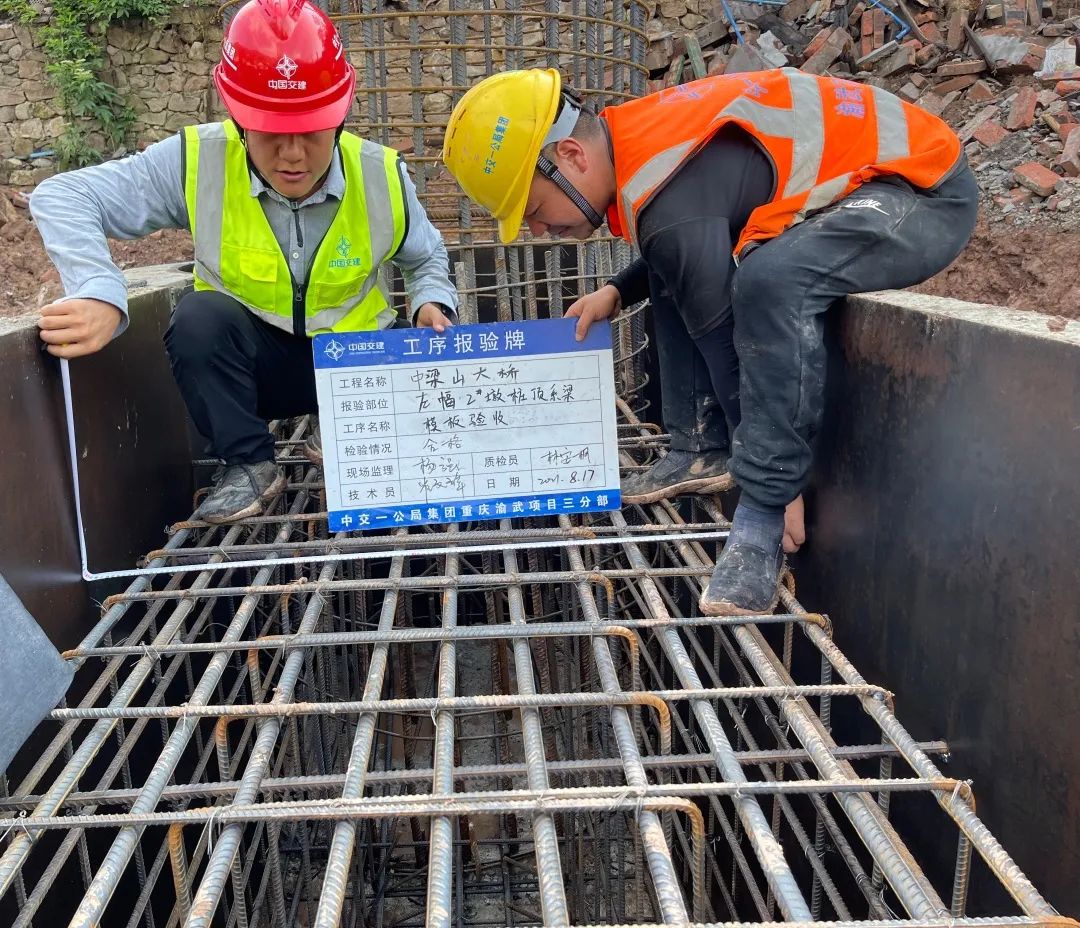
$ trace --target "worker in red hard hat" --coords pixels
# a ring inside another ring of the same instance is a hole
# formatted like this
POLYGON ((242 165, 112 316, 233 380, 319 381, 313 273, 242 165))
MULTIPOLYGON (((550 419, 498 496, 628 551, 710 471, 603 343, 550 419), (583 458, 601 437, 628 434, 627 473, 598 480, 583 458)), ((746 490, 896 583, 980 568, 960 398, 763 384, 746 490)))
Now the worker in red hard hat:
MULTIPOLYGON (((164 339, 174 375, 193 420, 223 465, 195 517, 223 523, 257 514, 286 487, 266 420, 315 412, 317 405, 310 337, 321 332, 384 329, 397 321, 381 269, 390 261, 400 270, 413 310, 413 324, 442 330, 455 321, 456 297, 441 236, 429 220, 397 152, 342 130, 354 97, 355 75, 332 21, 308 0, 249 0, 228 24, 213 79, 231 120, 191 126, 129 158, 55 176, 41 185, 31 197, 31 208, 48 251, 61 276, 66 297, 41 309, 41 338, 54 356, 71 359, 98 351, 128 326, 125 278, 112 261, 105 238, 136 238, 162 228, 189 228, 195 241, 194 289, 178 302, 164 339)), ((304 451, 321 464, 321 443, 315 433, 304 451)))

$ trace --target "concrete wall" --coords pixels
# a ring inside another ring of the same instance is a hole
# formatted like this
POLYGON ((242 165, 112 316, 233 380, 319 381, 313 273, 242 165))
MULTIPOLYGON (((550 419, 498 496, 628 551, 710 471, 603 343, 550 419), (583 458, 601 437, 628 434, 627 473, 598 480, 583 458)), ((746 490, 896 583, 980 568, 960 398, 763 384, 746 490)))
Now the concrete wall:
MULTIPOLYGON (((73 402, 90 569, 95 572, 132 567, 139 556, 163 543, 163 527, 191 513, 191 458, 184 407, 173 382, 161 340, 173 303, 191 275, 144 268, 134 272, 144 285, 131 288, 131 326, 124 336, 96 355, 71 362, 73 402)), ((0 526, 0 571, 59 648, 75 646, 98 615, 91 601, 111 590, 89 589, 81 575, 59 362, 41 351, 35 325, 25 322, 0 327, 0 526)))
MULTIPOLYGON (((898 716, 917 738, 947 738, 953 750, 945 775, 973 779, 979 815, 1049 901, 1071 917, 1080 914, 1080 739, 1080 607, 1076 601, 1080 570, 1075 537, 1080 504, 1080 322, 1051 332, 1047 317, 905 293, 853 299, 834 321, 828 407, 809 500, 810 543, 797 564, 800 600, 833 618, 837 642, 867 678, 896 692, 898 716)), ((951 875, 956 846, 919 848, 951 875)), ((975 868, 972 899, 987 892, 986 868, 975 868)))

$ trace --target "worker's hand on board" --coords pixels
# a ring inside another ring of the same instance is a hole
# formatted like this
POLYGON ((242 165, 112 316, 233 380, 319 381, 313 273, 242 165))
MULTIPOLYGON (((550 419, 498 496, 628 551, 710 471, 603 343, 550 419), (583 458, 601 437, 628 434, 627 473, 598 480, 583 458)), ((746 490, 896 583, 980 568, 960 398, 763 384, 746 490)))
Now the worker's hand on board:
POLYGON ((621 309, 621 297, 617 288, 609 283, 598 290, 579 299, 570 306, 565 315, 567 317, 577 317, 579 321, 575 328, 575 337, 578 342, 583 340, 593 322, 615 317, 621 309))
POLYGON ((453 324, 437 304, 429 302, 422 305, 415 316, 415 327, 431 327, 438 333, 442 333, 453 324))
POLYGON ((74 299, 47 304, 41 308, 38 322, 41 340, 46 343, 46 350, 56 357, 70 359, 91 354, 100 350, 111 341, 122 319, 122 313, 116 306, 103 301, 92 299, 74 299))

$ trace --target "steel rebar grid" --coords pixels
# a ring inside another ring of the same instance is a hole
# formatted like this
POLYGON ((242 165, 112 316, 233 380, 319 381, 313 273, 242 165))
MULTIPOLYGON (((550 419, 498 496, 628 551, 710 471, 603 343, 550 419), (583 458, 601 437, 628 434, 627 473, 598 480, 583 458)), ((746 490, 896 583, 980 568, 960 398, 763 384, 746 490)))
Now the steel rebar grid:
MULTIPOLYGON (((932 795, 1014 898, 1025 918, 1050 918, 1052 912, 973 816, 967 784, 942 776, 896 722, 884 692, 864 682, 838 652, 822 617, 805 615, 789 593, 782 616, 717 620, 691 614, 710 561, 700 541, 668 531, 682 522, 675 508, 662 505, 593 520, 562 520, 566 547, 536 551, 522 567, 512 546, 536 532, 534 522, 480 526, 507 543, 497 586, 479 583, 486 554, 458 554, 471 527, 425 539, 426 548, 388 545, 380 560, 175 575, 163 584, 188 595, 145 600, 162 578, 141 579, 114 601, 78 653, 88 696, 49 724, 57 736, 33 772, 14 789, 10 809, 35 796, 35 812, 5 819, 5 896, 21 875, 81 879, 88 888, 71 924, 107 923, 120 898, 134 901, 131 923, 210 924, 215 912, 229 924, 531 924, 596 922, 680 923, 768 916, 767 891, 789 875, 792 900, 808 907, 810 885, 821 876, 855 919, 876 909, 841 874, 882 867, 890 906, 921 919, 917 906, 893 870, 893 851, 918 871, 893 822, 886 854, 880 825, 846 809, 885 794, 932 795), (817 711, 828 696, 832 715, 859 704, 904 770, 887 779, 872 774, 875 751, 849 749, 823 727, 817 711), (514 714, 497 744, 501 765, 460 765, 454 746, 487 749, 472 720, 477 710, 514 714), (795 678, 791 655, 778 654, 787 628, 840 675, 843 683, 795 678), (413 736, 416 772, 401 767, 406 738, 392 720, 405 711, 434 715, 434 726, 413 736), (415 698, 394 696, 389 658, 403 648, 417 673, 415 698), (817 851, 807 835, 818 815, 813 799, 835 813, 825 846, 847 842, 840 858, 817 851), (756 806, 773 845, 717 815, 756 806), (658 750, 656 716, 632 717, 633 705, 663 705, 676 725, 658 750), (119 729, 123 755, 140 761, 128 786, 100 726, 119 729), (614 885, 623 877, 644 877, 644 896, 626 889, 617 906, 597 891, 614 885), (511 658, 499 669, 511 686, 499 697, 490 655, 501 646, 511 658), (785 855, 796 825, 804 829, 798 853, 816 855, 813 867, 785 855), (570 530, 595 529, 606 546, 574 546, 570 530), (418 868, 409 823, 416 820, 430 859, 418 868), (801 771, 790 781, 760 775, 782 761, 801 771), (715 638, 731 650, 733 663, 715 663, 708 645, 715 638), (493 597, 509 620, 490 626, 484 597, 493 597), (516 821, 514 832, 484 832, 483 820, 516 821), (122 646, 108 645, 127 623, 137 637, 122 646), (552 712, 556 738, 540 729, 540 712, 552 712), (509 874, 498 887, 489 875, 497 859, 509 874), (177 715, 173 725, 156 729, 150 714, 177 715), (405 604, 425 627, 402 627, 405 604), (753 732, 756 762, 739 747, 753 732), (625 838, 613 841, 615 818, 626 821, 625 838), (416 905, 424 886, 440 905, 416 905), (212 579, 235 592, 214 597, 212 579), (198 798, 210 795, 220 804, 198 809, 198 798), (94 835, 115 833, 110 851, 94 835), (732 723, 718 710, 739 706, 732 723), (549 669, 536 677, 540 650, 549 669), (770 749, 770 720, 781 721, 770 749), (654 531, 627 532, 634 520, 654 531), (770 803, 784 812, 770 823, 770 803)), ((234 543, 326 538, 324 519, 177 533, 169 551, 234 543)), ((13 923, 51 922, 57 897, 35 876, 36 886, 13 923)), ((301 489, 276 509, 301 514, 321 500, 301 489)), ((711 506, 692 521, 717 518, 711 506)))

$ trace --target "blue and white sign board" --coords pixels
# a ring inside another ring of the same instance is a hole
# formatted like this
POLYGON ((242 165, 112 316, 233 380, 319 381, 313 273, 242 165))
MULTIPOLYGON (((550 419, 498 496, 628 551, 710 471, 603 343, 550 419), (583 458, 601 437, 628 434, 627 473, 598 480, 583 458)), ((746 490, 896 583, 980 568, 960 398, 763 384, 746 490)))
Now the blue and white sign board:
POLYGON ((315 336, 313 343, 330 531, 350 531, 420 524, 603 511, 620 508, 615 396, 610 325, 594 323, 583 343, 574 341, 574 319, 454 326, 441 335, 430 329, 397 329, 315 336))

